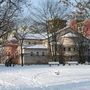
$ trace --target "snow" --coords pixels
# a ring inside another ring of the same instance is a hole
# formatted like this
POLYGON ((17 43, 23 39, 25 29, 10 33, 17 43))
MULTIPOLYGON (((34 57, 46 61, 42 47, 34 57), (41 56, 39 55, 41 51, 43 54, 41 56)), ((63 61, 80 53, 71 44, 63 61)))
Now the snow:
POLYGON ((62 36, 63 37, 77 37, 77 35, 74 35, 76 34, 69 32, 71 33, 68 33, 62 36))
POLYGON ((31 45, 31 46, 29 45, 27 46, 28 45, 24 46, 22 47, 25 48, 36 49, 36 48, 39 49, 47 49, 48 47, 44 45, 40 44, 36 44, 38 45, 31 45))
POLYGON ((41 34, 32 34, 28 33, 27 35, 26 33, 25 39, 46 39, 47 37, 47 35, 43 33, 41 34))
POLYGON ((69 65, 62 66, 62 65, 58 66, 56 65, 52 65, 50 68, 49 65, 35 65, 25 66, 25 65, 22 67, 18 65, 17 65, 14 67, 5 67, 4 65, 0 65, 0 90, 90 90, 90 65, 73 65, 69 66, 69 65))

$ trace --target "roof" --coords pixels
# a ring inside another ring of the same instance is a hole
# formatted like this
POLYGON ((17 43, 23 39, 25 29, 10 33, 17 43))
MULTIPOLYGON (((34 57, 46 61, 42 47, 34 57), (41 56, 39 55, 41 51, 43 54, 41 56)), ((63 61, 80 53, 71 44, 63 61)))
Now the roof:
POLYGON ((29 49, 27 48, 32 49, 47 49, 48 47, 44 45, 40 44, 36 45, 26 45, 22 47, 24 48, 26 48, 29 49))
POLYGON ((47 35, 43 33, 44 34, 28 34, 30 33, 26 34, 25 39, 46 39, 47 37, 47 35))
POLYGON ((74 30, 72 30, 72 28, 68 26, 67 26, 64 28, 59 30, 56 34, 59 34, 61 36, 65 35, 69 33, 73 33, 73 36, 75 34, 79 39, 80 40, 82 41, 82 38, 85 39, 89 40, 90 39, 84 36, 80 33, 74 30))
POLYGON ((71 32, 69 33, 68 33, 60 37, 77 37, 77 35, 71 32))

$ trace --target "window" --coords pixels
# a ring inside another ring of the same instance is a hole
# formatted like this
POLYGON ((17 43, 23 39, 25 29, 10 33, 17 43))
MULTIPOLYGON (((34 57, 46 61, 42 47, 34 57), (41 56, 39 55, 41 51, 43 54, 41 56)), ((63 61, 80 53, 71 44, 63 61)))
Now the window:
POLYGON ((36 45, 36 42, 34 42, 34 45, 36 45))
POLYGON ((74 46, 73 50, 75 51, 76 50, 74 46))
POLYGON ((38 55, 36 56, 39 56, 39 52, 35 53, 38 55))
POLYGON ((31 42, 28 42, 28 44, 31 44, 31 42))
POLYGON ((67 49, 63 48, 64 51, 67 49))
POLYGON ((31 52, 31 56, 33 56, 33 52, 31 52))
POLYGON ((45 56, 45 54, 46 53, 42 52, 42 56, 45 56))
POLYGON ((68 51, 71 51, 71 48, 68 48, 68 51))

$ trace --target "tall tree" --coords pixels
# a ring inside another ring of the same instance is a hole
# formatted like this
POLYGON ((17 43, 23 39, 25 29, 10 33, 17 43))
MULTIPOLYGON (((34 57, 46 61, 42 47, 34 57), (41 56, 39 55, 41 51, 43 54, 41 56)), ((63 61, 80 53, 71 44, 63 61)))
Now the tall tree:
POLYGON ((21 0, 0 0, 0 38, 3 36, 7 35, 9 32, 13 30, 16 24, 16 20, 17 20, 19 15, 21 15, 18 13, 21 13, 23 8, 23 3, 24 5, 26 0, 25 1, 21 0))
POLYGON ((29 31, 28 27, 26 26, 28 25, 23 25, 25 26, 20 26, 20 28, 16 29, 15 36, 19 42, 20 44, 20 49, 21 61, 21 66, 25 65, 24 64, 23 59, 23 50, 24 40, 26 36, 29 31))
MULTIPOLYGON (((32 12, 31 10, 31 18, 35 24, 39 25, 37 26, 43 26, 39 28, 39 29, 43 31, 43 28, 45 32, 47 32, 48 41, 49 51, 49 55, 52 56, 51 51, 51 47, 50 43, 51 43, 50 35, 51 35, 53 40, 55 41, 52 41, 56 43, 55 44, 54 48, 55 46, 54 50, 55 48, 54 52, 55 50, 54 54, 56 58, 57 45, 56 36, 56 31, 64 27, 65 27, 65 25, 66 21, 64 20, 63 20, 67 12, 67 7, 69 6, 64 7, 66 6, 62 7, 64 6, 56 0, 46 0, 40 4, 40 7, 36 7, 35 9, 35 6, 32 12)), ((36 28, 37 28, 34 24, 33 26, 36 28)), ((57 58, 53 59, 56 60, 56 59, 57 58)))
POLYGON ((17 24, 18 26, 18 22, 17 21, 19 18, 20 16, 22 19, 21 14, 22 14, 24 9, 27 7, 29 7, 27 6, 31 3, 27 0, 0 0, 0 40, 2 37, 3 44, 2 45, 6 43, 8 37, 11 33, 12 31, 17 29, 16 26, 17 24))

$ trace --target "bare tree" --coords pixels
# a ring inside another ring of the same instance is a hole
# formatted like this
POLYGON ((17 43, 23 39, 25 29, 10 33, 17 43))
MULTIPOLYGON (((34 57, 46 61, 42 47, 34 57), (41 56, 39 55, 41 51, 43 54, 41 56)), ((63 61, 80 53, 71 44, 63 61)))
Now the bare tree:
POLYGON ((60 0, 60 3, 61 1, 63 5, 67 6, 67 5, 71 7, 72 11, 72 14, 71 15, 69 14, 70 17, 80 17, 77 19, 81 19, 90 18, 90 0, 72 0, 74 1, 66 0, 60 0))
POLYGON ((15 35, 14 36, 16 37, 20 44, 20 49, 21 51, 20 50, 21 58, 21 66, 23 66, 24 65, 23 60, 23 47, 25 38, 28 32, 29 32, 28 27, 29 26, 26 25, 22 26, 20 28, 16 29, 15 35))
MULTIPOLYGON (((51 36, 53 40, 54 43, 55 41, 55 46, 54 50, 55 48, 54 52, 55 50, 54 54, 55 58, 54 59, 56 62, 56 58, 57 46, 56 35, 56 31, 66 26, 66 22, 67 21, 63 20, 65 15, 66 15, 67 7, 69 6, 64 7, 66 6, 62 7, 64 6, 57 1, 55 0, 46 0, 40 4, 41 6, 40 7, 36 7, 35 9, 35 6, 32 12, 31 10, 31 18, 35 24, 37 24, 37 26, 42 26, 37 30, 39 31, 40 30, 46 32, 47 32, 48 41, 49 53, 49 58, 51 56, 52 59, 51 48, 51 44, 50 46, 51 40, 51 36)), ((37 28, 36 25, 32 25, 35 27, 33 28, 37 28)))
MULTIPOLYGON (((29 2, 30 3, 28 0, 28 4, 27 2, 26 4, 27 0, 0 0, 0 40, 2 37, 2 40, 3 44, 1 45, 5 44, 5 42, 6 42, 8 37, 11 33, 11 32, 15 30, 16 32, 16 27, 18 24, 18 20, 20 16, 21 18, 21 14, 23 13, 24 8, 28 7, 29 2)), ((21 46, 22 48, 22 43, 21 46)))
POLYGON ((16 19, 17 21, 18 17, 22 11, 23 7, 23 3, 24 5, 26 0, 22 1, 24 0, 0 0, 0 38, 1 38, 6 35, 13 30, 16 24, 16 19))

